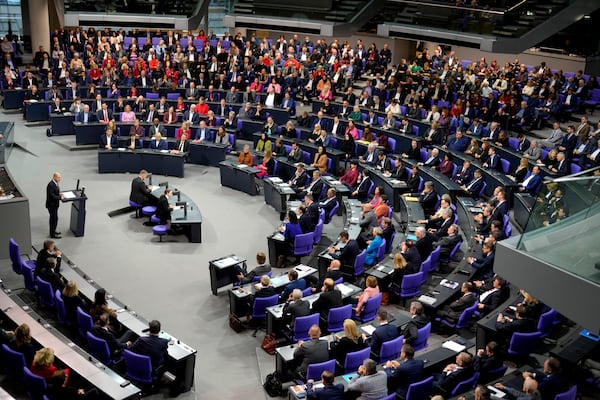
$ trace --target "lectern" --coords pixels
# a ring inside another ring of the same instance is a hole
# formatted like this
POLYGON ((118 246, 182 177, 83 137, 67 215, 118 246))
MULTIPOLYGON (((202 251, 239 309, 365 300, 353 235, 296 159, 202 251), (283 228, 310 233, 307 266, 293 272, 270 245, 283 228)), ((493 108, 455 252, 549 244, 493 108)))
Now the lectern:
POLYGON ((71 202, 71 206, 70 229, 76 237, 84 237, 86 212, 86 203, 87 197, 85 194, 85 187, 80 190, 78 189, 62 192, 62 203, 71 202))

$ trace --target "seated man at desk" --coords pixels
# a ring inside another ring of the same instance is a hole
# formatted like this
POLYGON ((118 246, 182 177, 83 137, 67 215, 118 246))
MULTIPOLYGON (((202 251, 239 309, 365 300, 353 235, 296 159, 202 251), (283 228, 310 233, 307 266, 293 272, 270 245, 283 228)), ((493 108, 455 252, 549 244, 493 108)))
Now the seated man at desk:
POLYGON ((280 296, 280 299, 283 300, 287 299, 294 289, 298 289, 303 290, 306 288, 306 283, 305 279, 298 279, 298 273, 295 269, 291 269, 287 274, 289 281, 284 290, 280 296))
POLYGON ((517 389, 506 386, 501 383, 496 383, 495 386, 496 388, 504 391, 512 396, 518 400, 540 400, 541 398, 540 392, 538 390, 538 382, 532 378, 528 378, 523 381, 522 392, 517 389))
POLYGON ((134 178, 131 185, 131 190, 129 200, 141 205, 145 205, 151 203, 151 186, 145 184, 145 180, 149 173, 145 170, 141 170, 138 177, 134 178))
POLYGON ((120 337, 116 337, 112 330, 109 327, 109 316, 107 313, 103 313, 96 321, 95 326, 89 331, 98 338, 105 340, 109 348, 111 356, 116 356, 121 350, 126 349, 132 345, 134 336, 133 332, 128 330, 120 337))
POLYGON ((340 261, 335 259, 330 262, 329 268, 328 266, 325 276, 321 279, 317 279, 316 275, 311 275, 305 278, 306 280, 312 288, 313 293, 320 291, 326 279, 329 278, 335 281, 342 277, 342 274, 340 269, 341 265, 340 261))
POLYGON ((296 369, 296 374, 303 379, 306 375, 306 371, 309 364, 320 363, 329 360, 328 342, 325 340, 320 340, 321 331, 318 325, 314 325, 309 328, 308 334, 311 340, 305 341, 299 341, 297 347, 294 352, 294 363, 299 366, 296 369))
POLYGON ((475 170, 473 174, 473 178, 469 182, 462 185, 461 187, 469 196, 474 197, 479 197, 479 194, 485 183, 482 174, 481 170, 475 170))
POLYGON ((536 328, 536 322, 528 316, 526 307, 522 305, 518 305, 515 313, 515 317, 511 318, 500 313, 498 314, 495 326, 497 330, 498 339, 498 343, 503 346, 507 346, 514 332, 524 333, 533 332, 536 328))
POLYGON ((319 202, 319 208, 325 211, 325 216, 329 215, 333 209, 338 203, 337 199, 336 198, 336 190, 332 188, 329 188, 326 192, 326 198, 323 200, 319 202))
POLYGON ((321 388, 313 388, 313 384, 307 384, 307 389, 306 393, 308 399, 313 400, 344 400, 344 387, 342 383, 334 384, 335 376, 333 372, 325 370, 321 375, 322 383, 324 386, 321 388))
POLYGON ((434 392, 447 396, 449 396, 457 384, 472 377, 474 373, 473 366, 473 357, 467 352, 461 352, 456 357, 456 362, 448 365, 444 369, 441 375, 438 375, 434 381, 434 392))
POLYGON ((429 323, 429 319, 424 313, 424 308, 422 304, 418 301, 411 302, 409 310, 411 315, 411 320, 407 324, 402 332, 404 339, 403 343, 405 344, 412 345, 417 338, 418 334, 418 330, 424 327, 429 323))
POLYGON ((288 183, 296 193, 301 193, 305 188, 308 176, 305 170, 305 167, 303 163, 299 163, 296 167, 296 170, 293 177, 289 181, 288 183))
POLYGON ((369 177, 370 173, 368 169, 364 168, 362 172, 361 178, 356 190, 351 193, 351 196, 354 197, 363 202, 367 200, 368 195, 372 182, 371 178, 369 177))
POLYGON ((488 376, 489 373, 503 366, 503 360, 499 353, 499 348, 497 343, 493 341, 486 344, 485 349, 478 349, 474 359, 474 370, 480 373, 479 382, 489 382, 490 380, 488 376))
POLYGON ((484 242, 482 249, 482 253, 483 253, 481 258, 473 257, 467 257, 466 261, 474 268, 478 270, 477 271, 474 276, 473 279, 477 280, 486 279, 494 275, 494 271, 495 247, 492 243, 488 242, 484 242))
POLYGON ((37 275, 39 278, 52 285, 53 292, 54 291, 58 290, 62 292, 67 282, 65 278, 63 277, 56 271, 57 267, 57 258, 51 257, 46 260, 47 267, 40 270, 37 275))
POLYGON ((110 150, 114 147, 118 146, 117 138, 113 135, 113 131, 111 128, 107 128, 105 132, 105 134, 100 137, 100 142, 99 147, 103 149, 110 150))
POLYGON ((359 366, 356 377, 352 377, 348 385, 348 390, 362 393, 359 399, 381 399, 387 396, 387 374, 383 371, 376 371, 377 363, 371 359, 366 359, 361 366, 359 366))
POLYGON ((384 368, 388 378, 388 382, 391 386, 396 387, 396 392, 397 398, 405 399, 410 384, 418 382, 423 378, 424 366, 424 360, 414 360, 414 348, 409 344, 404 344, 401 349, 400 358, 401 362, 394 360, 387 361, 384 368))
POLYGON ((302 299, 303 295, 302 290, 298 289, 294 289, 288 298, 283 308, 282 312, 284 321, 288 326, 293 327, 294 325, 295 318, 309 315, 311 312, 310 305, 308 301, 302 299))
POLYGON ((461 286, 461 297, 450 304, 444 307, 443 309, 438 311, 437 316, 446 320, 454 324, 457 321, 464 310, 472 305, 476 300, 475 296, 473 292, 473 285, 469 282, 464 282, 461 286))
POLYGON ((522 376, 524 379, 533 378, 538 384, 538 389, 541 395, 541 400, 553 400, 557 394, 565 392, 569 389, 569 383, 561 367, 560 361, 556 358, 550 357, 544 361, 543 372, 538 371, 532 372, 523 372, 522 376))
POLYGON ((382 308, 380 308, 377 313, 377 321, 379 322, 379 326, 374 330, 372 336, 367 339, 367 335, 363 334, 363 339, 371 348, 371 352, 378 356, 382 347, 383 343, 396 338, 399 336, 398 328, 395 326, 388 323, 388 312, 382 308))
POLYGON ((34 275, 38 275, 41 270, 50 266, 50 264, 48 261, 49 258, 55 258, 57 262, 56 269, 57 274, 60 270, 62 257, 62 253, 59 249, 55 247, 55 243, 52 239, 48 239, 43 242, 43 247, 38 253, 36 260, 36 266, 34 271, 34 275))
POLYGON ((170 151, 174 154, 186 153, 189 152, 189 148, 190 144, 188 140, 188 137, 186 133, 182 133, 181 137, 178 139, 173 150, 170 151))
POLYGON ((294 141, 291 146, 290 152, 288 154, 288 160, 295 163, 300 162, 303 160, 303 150, 299 147, 298 142, 299 141, 294 141))
POLYGON ((262 252, 258 252, 256 255, 256 260, 257 266, 252 270, 245 274, 241 267, 237 263, 235 267, 236 269, 236 276, 238 280, 243 285, 254 281, 255 278, 267 274, 271 271, 271 266, 266 263, 266 255, 262 252))
POLYGON ((167 351, 169 340, 159 337, 161 330, 161 326, 160 322, 156 320, 149 321, 148 336, 140 336, 128 349, 132 352, 150 357, 152 368, 154 372, 158 371, 164 364, 164 362, 167 351))
POLYGON ((157 206, 157 209, 155 213, 156 217, 159 218, 161 224, 169 226, 169 232, 171 229, 171 213, 174 208, 173 204, 169 204, 169 199, 173 197, 172 189, 168 188, 160 195, 157 206))
POLYGON ((484 281, 479 280, 473 282, 474 285, 480 293, 477 309, 482 315, 486 315, 500 306, 503 302, 507 300, 510 294, 510 289, 507 285, 506 280, 500 276, 496 275, 490 284, 486 285, 484 281))
POLYGON ((149 144, 150 149, 155 150, 168 150, 168 144, 166 140, 164 140, 159 132, 155 133, 154 137, 150 142, 150 146, 149 144))
POLYGON ((343 303, 341 292, 335 288, 334 284, 334 280, 331 278, 327 278, 323 281, 323 285, 320 289, 321 293, 318 299, 313 302, 312 309, 313 314, 318 312, 323 320, 327 320, 330 308, 342 307, 343 303))
MULTIPOLYGON (((463 238, 459 233, 459 227, 455 224, 451 224, 448 228, 447 232, 447 236, 441 237, 438 241, 433 244, 433 247, 441 246, 440 257, 443 259, 447 259, 454 248, 463 238)), ((452 259, 448 261, 453 261, 452 259)))
POLYGON ((333 245, 329 247, 328 252, 332 258, 339 260, 341 263, 342 267, 347 266, 353 266, 357 255, 361 252, 357 241, 353 239, 349 239, 349 235, 347 231, 342 231, 339 235, 339 240, 343 246, 339 246, 333 245))

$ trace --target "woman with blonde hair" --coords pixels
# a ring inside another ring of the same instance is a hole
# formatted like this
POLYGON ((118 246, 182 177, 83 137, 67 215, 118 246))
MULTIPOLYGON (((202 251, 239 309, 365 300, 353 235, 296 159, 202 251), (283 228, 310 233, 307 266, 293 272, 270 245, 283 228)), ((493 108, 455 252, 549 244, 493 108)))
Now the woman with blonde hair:
POLYGON ((267 149, 264 153, 263 162, 255 168, 261 170, 257 174, 257 178, 263 178, 268 176, 273 175, 275 163, 274 157, 273 159, 272 154, 272 149, 267 149))
POLYGON ((62 298, 65 305, 66 315, 66 321, 76 323, 77 319, 77 307, 79 307, 83 310, 87 312, 89 308, 89 306, 85 301, 79 294, 77 284, 74 280, 69 280, 65 286, 62 293, 62 298))
POLYGON ((525 177, 527 174, 529 166, 529 160, 525 157, 521 158, 519 164, 515 170, 513 174, 516 183, 521 183, 524 181, 525 177))
POLYGON ((332 335, 333 340, 330 345, 330 356, 334 358, 342 365, 344 365, 347 353, 354 352, 363 349, 367 346, 359 332, 354 320, 350 319, 346 319, 343 324, 344 330, 344 336, 336 335, 332 335))
POLYGON ((34 374, 44 378, 49 385, 48 390, 48 397, 51 399, 73 399, 85 394, 84 389, 75 389, 69 386, 69 382, 71 373, 70 368, 60 369, 54 365, 55 358, 53 349, 49 348, 43 348, 36 352, 31 366, 31 370, 34 374))
MULTIPOLYGON (((366 282, 366 288, 362 293, 357 299, 356 307, 354 309, 356 315, 360 316, 361 313, 367 300, 376 296, 380 293, 378 285, 378 281, 376 277, 369 275, 366 279, 365 284, 366 282)), ((352 300, 356 301, 356 297, 352 300)))

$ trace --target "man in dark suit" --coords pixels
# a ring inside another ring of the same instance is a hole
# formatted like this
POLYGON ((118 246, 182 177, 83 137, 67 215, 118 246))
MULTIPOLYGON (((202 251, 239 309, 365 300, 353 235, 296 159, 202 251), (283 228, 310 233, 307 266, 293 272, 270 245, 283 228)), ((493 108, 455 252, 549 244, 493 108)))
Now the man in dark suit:
POLYGON ((474 303, 476 299, 473 292, 473 285, 468 282, 464 282, 461 287, 461 297, 450 304, 446 306, 441 310, 438 311, 437 316, 442 318, 452 323, 456 322, 459 318, 463 311, 474 303))
POLYGON ((433 238, 429 235, 424 227, 418 227, 415 231, 415 236, 417 239, 415 246, 420 256, 421 260, 426 260, 433 250, 433 238))
POLYGON ((318 203, 315 202, 314 199, 315 196, 311 194, 304 195, 304 202, 306 206, 307 214, 309 215, 313 227, 317 225, 319 221, 320 217, 320 212, 318 203))
POLYGON ((416 339, 418 334, 418 330, 424 327, 429 323, 429 319, 424 313, 424 308, 422 304, 417 301, 411 302, 409 310, 411 315, 411 320, 407 324, 402 333, 404 337, 404 344, 412 345, 416 339))
POLYGON ((492 340, 486 345, 485 349, 478 349, 475 357, 474 358, 474 371, 480 373, 479 382, 489 382, 490 380, 488 376, 488 373, 503 366, 503 361, 501 357, 498 353, 498 344, 492 340))
MULTIPOLYGON (((335 289, 334 284, 334 278, 327 278, 323 281, 323 285, 320 289, 321 293, 318 299, 313 302, 312 309, 312 313, 319 313, 322 319, 326 321, 328 317, 329 311, 330 309, 343 306, 343 302, 341 292, 335 289)), ((335 260, 331 263, 336 262, 339 264, 339 261, 335 260)))
POLYGON ((419 197, 419 202, 423 209, 425 216, 429 216, 435 214, 435 207, 437 203, 438 197, 437 193, 434 191, 434 187, 433 182, 429 181, 424 183, 424 188, 422 192, 419 197))
POLYGON ((447 259, 454 248, 462 239, 462 237, 458 231, 458 225, 454 224, 450 224, 449 228, 447 230, 447 235, 441 238, 433 244, 433 247, 441 246, 440 257, 443 259, 447 259))
POLYGON ((326 221, 328 221, 328 216, 338 203, 337 199, 336 198, 336 190, 332 188, 328 188, 326 192, 326 197, 323 201, 319 202, 319 206, 323 211, 324 209, 326 221))
POLYGON ((150 197, 151 191, 149 185, 146 185, 144 182, 148 175, 148 172, 145 170, 141 170, 138 176, 133 179, 131 187, 130 200, 138 204, 144 205, 150 203, 150 197))
POLYGON ((566 156, 564 152, 559 152, 557 155, 557 160, 558 162, 556 166, 550 169, 555 173, 557 177, 567 176, 570 172, 570 162, 566 160, 566 156))
POLYGON ((362 178, 357 188, 351 195, 361 201, 366 201, 368 194, 372 181, 369 177, 370 173, 367 169, 363 169, 362 174, 362 178))
POLYGON ((577 143, 577 136, 575 133, 575 129, 571 124, 567 129, 567 134, 563 137, 562 142, 558 145, 558 150, 565 153, 565 157, 568 159, 571 159, 573 155, 573 151, 575 150, 577 143))
MULTIPOLYGON (((429 229, 429 232, 434 240, 439 241, 443 238, 447 237, 449 235, 449 231, 453 221, 452 214, 452 209, 442 209, 438 212, 441 214, 442 221, 438 229, 432 228, 429 229)), ((419 220, 419 222, 424 221, 432 221, 430 220, 419 220)), ((433 246, 435 248, 439 243, 436 246, 435 242, 433 246)), ((454 234, 458 234, 457 230, 454 234)), ((444 243, 444 245, 448 245, 448 243, 444 243)))
POLYGON ((46 190, 46 201, 45 205, 48 210, 49 214, 49 236, 52 238, 61 238, 61 232, 57 232, 56 230, 58 222, 58 210, 60 203, 60 201, 64 196, 60 193, 59 184, 61 180, 61 174, 58 172, 54 172, 52 180, 48 184, 46 190))
POLYGON ((478 197, 480 192, 483 187, 485 182, 482 176, 482 172, 480 170, 476 170, 473 174, 473 179, 464 183, 461 187, 464 191, 468 193, 472 197, 478 197))
POLYGON ((376 166, 375 164, 376 169, 387 172, 392 170, 393 169, 391 159, 387 157, 384 151, 381 150, 378 152, 376 166))
POLYGON ((153 320, 149 322, 148 336, 139 337, 130 347, 129 350, 135 353, 151 357, 151 363, 153 371, 159 370, 163 366, 169 340, 159 337, 161 330, 161 326, 160 322, 156 320, 153 320))
POLYGON ((98 338, 106 341, 111 355, 115 355, 122 350, 132 346, 132 341, 131 341, 133 334, 131 331, 127 330, 121 337, 117 338, 113 332, 108 328, 109 320, 109 315, 106 313, 102 313, 91 330, 91 333, 98 338))
POLYGON ((38 253, 35 266, 34 275, 35 277, 42 269, 50 267, 50 262, 48 262, 48 259, 53 258, 56 260, 56 266, 55 270, 58 274, 60 271, 61 262, 62 256, 61 258, 62 252, 56 248, 53 240, 48 239, 43 242, 43 247, 38 253))
POLYGON ((523 305, 518 305, 514 318, 510 318, 500 313, 498 314, 495 326, 497 331, 497 338, 499 343, 504 346, 507 346, 512 337, 513 333, 517 332, 520 333, 524 333, 533 332, 536 328, 536 323, 527 316, 527 308, 523 305))
POLYGON ((47 267, 40 270, 37 276, 51 285, 53 290, 54 291, 58 290, 62 292, 64 288, 67 281, 56 271, 57 265, 57 260, 55 257, 51 257, 46 260, 47 267))
POLYGON ((457 384, 472 377, 474 373, 472 363, 473 358, 468 352, 461 352, 456 357, 456 362, 445 367, 441 375, 434 380, 434 392, 450 397, 451 393, 457 384))
POLYGON ((311 400, 344 400, 344 387, 342 383, 334 384, 335 375, 334 375, 333 371, 324 371, 321 375, 323 387, 319 388, 313 388, 313 384, 307 385, 307 391, 306 389, 307 398, 311 400))
POLYGON ((302 299, 302 290, 298 289, 294 289, 288 298, 286 302, 282 311, 283 319, 285 323, 291 327, 295 326, 294 325, 295 318, 309 315, 311 312, 310 307, 310 303, 307 301, 302 299))
POLYGON ((495 254, 495 245, 489 242, 484 242, 482 248, 482 257, 478 258, 474 257, 467 257, 466 261, 470 265, 477 270, 473 278, 475 280, 483 280, 490 277, 494 274, 493 270, 495 254))
POLYGON ((342 231, 339 236, 340 237, 340 241, 344 246, 341 247, 333 245, 329 247, 328 251, 332 258, 339 260, 341 262, 342 266, 353 267, 356 257, 361 251, 358 244, 356 240, 352 239, 349 239, 349 235, 347 231, 342 231))
POLYGON ((293 291, 294 289, 298 289, 303 290, 306 288, 306 283, 305 279, 298 279, 298 273, 295 269, 291 269, 287 274, 289 282, 285 287, 281 295, 280 294, 280 299, 284 299, 287 300, 289 296, 293 291))
POLYGON ((93 122, 96 120, 94 115, 90 110, 89 104, 85 104, 82 111, 78 114, 77 118, 78 122, 84 123, 88 123, 93 122))
POLYGON ((183 133, 180 139, 176 142, 174 150, 171 151, 176 154, 183 153, 187 153, 189 150, 189 145, 190 147, 189 141, 187 137, 187 134, 183 133))
POLYGON ((496 275, 490 285, 484 285, 484 281, 475 281, 474 283, 480 294, 477 309, 482 315, 486 315, 500 306, 510 295, 510 289, 506 284, 506 280, 498 275, 496 275))
POLYGON ((401 157, 396 157, 393 162, 393 168, 390 172, 390 178, 395 179, 406 182, 407 181, 409 177, 407 169, 404 166, 401 157))
POLYGON ((172 198, 173 194, 172 190, 168 187, 164 192, 159 198, 155 215, 159 219, 161 224, 166 225, 170 228, 171 226, 171 213, 173 209, 173 205, 169 203, 169 199, 172 198))
POLYGON ((303 164, 299 163, 296 168, 295 174, 289 182, 288 182, 291 187, 298 193, 302 192, 305 188, 308 177, 303 164))
POLYGON ((471 164, 469 160, 465 160, 463 163, 463 167, 455 174, 453 178, 454 182, 455 182, 460 185, 465 185, 471 181, 472 180, 473 172, 471 166, 471 164))
POLYGON ((533 196, 536 196, 540 189, 542 185, 543 181, 539 174, 540 170, 539 166, 534 165, 531 170, 531 175, 523 181, 519 187, 520 192, 526 192, 533 196))
POLYGON ((296 374, 303 378, 306 376, 306 371, 309 364, 320 363, 329 360, 328 342, 326 341, 320 340, 321 332, 320 328, 316 325, 310 327, 308 334, 309 334, 310 340, 306 341, 299 341, 297 347, 294 352, 294 361, 298 366, 296 369, 296 374))
POLYGON ((490 147, 488 151, 489 158, 483 165, 486 169, 502 172, 502 168, 500 158, 501 157, 496 154, 494 147, 490 147))
POLYGON ((196 113, 196 106, 197 105, 193 104, 190 107, 190 109, 185 111, 184 114, 183 121, 190 121, 192 125, 198 125, 200 121, 200 114, 196 113))
POLYGON ((404 134, 408 135, 412 135, 413 133, 413 127, 410 123, 408 118, 404 117, 405 118, 402 118, 401 124, 399 128, 399 131, 404 134))
POLYGON ((97 120, 102 123, 106 123, 110 122, 113 118, 113 114, 112 110, 109 110, 108 107, 107 103, 102 103, 102 107, 101 109, 97 111, 96 116, 97 120))
POLYGON ((99 147, 103 149, 110 150, 114 147, 117 147, 118 144, 117 139, 113 134, 113 132, 111 128, 107 128, 105 134, 100 137, 100 140, 99 147))
POLYGON ((363 334, 363 338, 370 347, 373 354, 379 355, 383 343, 396 338, 399 336, 397 327, 388 323, 388 314, 386 310, 379 308, 377 315, 377 319, 380 325, 376 328, 371 337, 367 339, 365 334, 363 334))
POLYGON ((522 376, 524 379, 529 377, 535 379, 538 383, 538 391, 540 392, 542 400, 553 400, 557 394, 565 392, 569 389, 569 384, 567 379, 561 369, 560 361, 553 357, 549 357, 544 363, 543 372, 523 372, 522 376))
POLYGON ((396 387, 396 394, 397 398, 405 398, 409 387, 412 384, 418 382, 423 378, 424 368, 424 360, 414 360, 414 348, 409 344, 404 344, 400 353, 401 363, 395 360, 387 361, 385 371, 388 377, 388 384, 392 387, 396 387))
POLYGON ((298 194, 298 197, 302 197, 309 194, 317 201, 318 201, 322 192, 324 185, 323 180, 319 179, 322 177, 318 169, 313 172, 312 180, 310 184, 303 191, 298 194))

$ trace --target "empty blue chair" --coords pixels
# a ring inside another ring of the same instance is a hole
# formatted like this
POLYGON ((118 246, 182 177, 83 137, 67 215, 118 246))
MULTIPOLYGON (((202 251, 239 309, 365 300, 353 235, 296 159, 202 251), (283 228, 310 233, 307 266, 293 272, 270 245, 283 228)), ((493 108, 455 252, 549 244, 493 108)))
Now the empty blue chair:
POLYGON ((293 340, 296 342, 300 340, 306 340, 310 339, 308 332, 312 325, 319 325, 319 321, 320 313, 315 313, 310 315, 302 317, 296 317, 294 320, 293 336, 293 340))
POLYGON ((429 255, 421 264, 420 270, 418 271, 423 274, 422 276, 421 285, 427 282, 429 270, 431 269, 431 258, 429 255))
POLYGON ((549 336, 551 332, 554 325, 554 321, 557 313, 554 309, 550 309, 550 310, 546 312, 541 315, 538 322, 537 329, 541 334, 541 338, 543 339, 549 336))
POLYGON ((37 287, 37 296, 40 303, 49 307, 55 307, 54 296, 54 291, 51 284, 47 282, 38 276, 36 279, 37 287))
POLYGON ((152 366, 150 357, 137 354, 128 350, 123 350, 122 354, 125 362, 126 370, 126 377, 130 380, 136 383, 148 385, 152 385, 153 381, 152 366))
POLYGON ((333 360, 326 361, 321 363, 316 363, 308 365, 307 370, 306 376, 306 380, 312 379, 318 382, 321 378, 322 373, 326 370, 331 371, 335 371, 335 364, 336 362, 334 358, 333 360))
POLYGON ((94 323, 92 317, 81 309, 80 307, 77 307, 77 317, 78 329, 81 336, 84 340, 87 336, 87 332, 93 328, 94 323))
POLYGON ((44 399, 47 386, 44 378, 35 374, 31 372, 29 368, 25 367, 23 369, 24 374, 25 388, 27 394, 31 400, 42 400, 44 399))
POLYGON ((356 256, 353 268, 354 270, 354 277, 358 277, 363 275, 364 271, 366 256, 366 250, 364 250, 356 256))
POLYGON ((511 237, 512 235, 512 227, 509 222, 508 224, 506 224, 504 228, 504 232, 507 238, 511 237))
POLYGON ((68 323, 66 315, 66 308, 61 294, 59 290, 56 290, 54 295, 55 307, 57 315, 57 319, 59 323, 65 325, 68 323))
POLYGON ((423 272, 419 272, 414 274, 404 275, 402 280, 401 287, 401 292, 396 294, 404 301, 407 299, 420 295, 421 291, 421 283, 423 280, 423 272))
POLYGON ((508 354, 513 356, 520 357, 528 357, 531 352, 535 351, 538 345, 541 340, 542 334, 539 332, 526 333, 522 333, 514 332, 511 337, 510 344, 508 350, 508 354))
POLYGON ((37 290, 37 286, 34 279, 33 268, 26 264, 22 264, 22 273, 24 281, 24 284, 25 288, 29 290, 34 292, 37 290))
POLYGON ((311 253, 313 249, 314 232, 309 232, 308 233, 296 235, 294 242, 293 252, 294 256, 299 257, 307 255, 311 253))
POLYGON ((329 333, 338 332, 343 331, 343 324, 345 320, 351 318, 352 314, 352 305, 348 304, 340 307, 332 308, 329 311, 327 321, 327 329, 329 333))
POLYGON ((266 308, 273 306, 278 304, 279 296, 278 294, 268 297, 259 298, 255 298, 253 305, 252 312, 251 316, 253 321, 258 322, 256 329, 253 334, 255 337, 261 323, 265 320, 266 316, 266 308))
POLYGON ((23 373, 23 369, 26 365, 26 361, 24 355, 20 352, 15 351, 9 348, 6 344, 2 344, 2 360, 5 372, 12 378, 23 382, 24 377, 23 373))
POLYGON ((422 381, 411 384, 408 389, 406 397, 406 400, 428 400, 432 391, 434 378, 435 377, 431 376, 422 381))
POLYGON ((111 356, 110 350, 106 341, 106 340, 97 337, 88 331, 86 335, 87 335, 87 341, 89 348, 90 354, 107 366, 110 366, 113 362, 111 356))
POLYGON ((577 396, 577 385, 574 385, 567 391, 556 395, 554 400, 576 400, 577 396))
POLYGON ((451 397, 453 397, 471 390, 475 388, 477 381, 479 377, 479 372, 475 372, 473 376, 470 378, 458 383, 451 393, 451 397))
POLYGON ((379 363, 383 363, 393 359, 399 358, 402 347, 404 336, 402 335, 394 339, 387 341, 382 344, 379 356, 379 363))
POLYGON ((386 252, 386 239, 382 239, 382 243, 380 245, 378 249, 377 256, 377 261, 378 263, 382 261, 384 259, 386 252))
POLYGON ((437 246, 432 252, 430 255, 431 259, 431 268, 432 270, 436 270, 438 267, 440 258, 441 248, 440 246, 437 246))
POLYGON ((370 357, 370 352, 371 350, 369 346, 363 349, 353 352, 347 353, 344 364, 344 369, 345 373, 355 372, 358 368, 364 361, 366 359, 370 357))
POLYGON ((358 320, 364 323, 374 320, 380 307, 382 299, 382 295, 380 292, 378 295, 367 300, 363 309, 359 316, 353 314, 353 318, 358 320))
POLYGON ((413 343, 413 347, 415 351, 417 351, 428 347, 428 339, 430 335, 431 331, 431 326, 432 326, 431 322, 429 322, 423 327, 418 329, 417 337, 416 338, 413 343))
MULTIPOLYGON (((387 254, 391 252, 392 247, 396 234, 395 230, 391 235, 388 243, 387 241, 386 244, 385 253, 387 254)), ((392 210, 391 207, 390 210, 392 210)), ((391 220, 391 217, 390 218, 391 220)))
POLYGON ((313 234, 313 245, 318 245, 321 240, 324 225, 323 220, 320 219, 316 226, 314 231, 313 234))
POLYGON ((21 256, 20 247, 18 243, 11 237, 9 240, 9 253, 12 265, 13 271, 18 274, 22 274, 22 265, 25 264, 29 265, 34 270, 36 263, 34 260, 23 260, 21 256))
POLYGON ((500 160, 502 169, 505 174, 509 174, 510 170, 510 163, 509 161, 502 158, 500 160))

